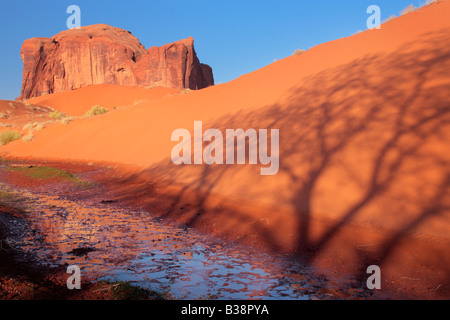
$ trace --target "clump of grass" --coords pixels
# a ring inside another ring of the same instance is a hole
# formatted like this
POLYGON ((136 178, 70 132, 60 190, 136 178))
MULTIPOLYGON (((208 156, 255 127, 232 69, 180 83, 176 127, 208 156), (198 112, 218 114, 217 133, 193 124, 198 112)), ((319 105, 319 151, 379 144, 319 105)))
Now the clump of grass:
POLYGON ((396 15, 392 15, 381 22, 383 23, 383 24, 396 18, 397 18, 396 15))
POLYGON ((413 4, 411 4, 405 8, 401 11, 400 15, 404 15, 412 12, 416 9, 413 4))
POLYGON ((53 119, 57 120, 61 120, 65 115, 64 114, 59 112, 59 111, 56 110, 54 111, 50 113, 49 112, 49 116, 53 119))
POLYGON ((6 191, 0 190, 0 201, 8 201, 13 198, 13 195, 10 193, 6 191))
POLYGON ((30 122, 26 124, 22 129, 24 131, 29 130, 27 131, 31 131, 33 129, 34 125, 34 124, 30 122))
POLYGON ((98 105, 94 105, 90 110, 86 112, 85 116, 88 117, 99 115, 103 114, 108 112, 109 110, 98 105))
POLYGON ((293 55, 296 56, 303 54, 303 53, 307 51, 303 49, 298 49, 294 51, 293 55))
POLYGON ((13 103, 9 103, 10 106, 14 109, 16 109, 16 107, 13 103))
POLYGON ((63 120, 62 118, 60 122, 63 124, 64 124, 68 125, 72 120, 73 122, 73 118, 71 117, 66 117, 68 116, 64 117, 63 120))
POLYGON ((150 85, 143 88, 146 89, 151 89, 159 87, 162 87, 158 85, 150 85))
POLYGON ((34 140, 34 135, 32 134, 28 134, 22 137, 22 141, 26 143, 26 142, 30 142, 34 140))
POLYGON ((29 134, 31 134, 35 131, 43 130, 42 129, 46 126, 42 123, 35 122, 33 123, 30 122, 23 126, 22 130, 24 131, 28 131, 29 134))
POLYGON ((0 207, 2 207, 8 211, 19 213, 24 213, 26 208, 24 205, 24 201, 25 199, 17 194, 9 191, 0 190, 0 207))
MULTIPOLYGON (((427 0, 426 2, 422 4, 417 8, 412 4, 411 4, 405 8, 400 12, 400 15, 404 15, 412 12, 419 8, 429 5, 435 2, 437 2, 437 0, 427 0)), ((396 15, 392 15, 381 22, 383 24, 396 18, 398 17, 396 15)))
POLYGON ((164 300, 164 295, 153 291, 147 290, 131 284, 127 282, 112 282, 102 281, 99 283, 102 287, 98 291, 104 291, 106 295, 108 292, 114 300, 164 300))
POLYGON ((59 169, 50 167, 36 166, 9 166, 7 170, 13 172, 17 172, 33 179, 45 180, 48 179, 56 179, 67 182, 74 183, 76 187, 85 190, 89 189, 95 186, 95 184, 88 181, 78 179, 78 178, 66 171, 59 169))
POLYGON ((183 89, 179 94, 182 95, 188 94, 192 92, 192 89, 188 88, 183 89))
POLYGON ((34 130, 38 131, 44 129, 45 127, 46 126, 42 123, 39 123, 35 125, 34 130))
POLYGON ((9 117, 4 113, 0 112, 0 119, 6 119, 9 117))
POLYGON ((73 181, 77 181, 76 177, 66 171, 55 168, 50 167, 30 166, 22 166, 14 167, 12 166, 8 168, 8 171, 12 171, 21 173, 35 179, 59 179, 73 181))
POLYGON ((133 106, 136 106, 140 104, 148 102, 148 100, 135 100, 133 104, 133 106))
POLYGON ((0 134, 0 146, 6 145, 7 144, 13 141, 21 138, 21 135, 16 131, 12 131, 6 130, 8 131, 2 132, 0 134))

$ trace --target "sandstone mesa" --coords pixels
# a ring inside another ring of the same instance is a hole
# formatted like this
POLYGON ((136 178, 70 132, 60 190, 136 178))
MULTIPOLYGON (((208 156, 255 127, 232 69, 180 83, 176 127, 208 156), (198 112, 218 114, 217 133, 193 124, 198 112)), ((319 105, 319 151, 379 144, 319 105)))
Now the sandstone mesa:
POLYGON ((76 89, 95 84, 104 84, 158 86, 180 89, 188 88, 193 90, 205 88, 214 84, 212 68, 205 64, 200 63, 194 48, 194 41, 192 37, 159 47, 151 47, 147 50, 131 32, 103 24, 98 24, 64 31, 50 38, 39 37, 25 40, 22 46, 21 55, 23 62, 23 80, 21 94, 19 100, 27 99, 53 93, 76 89))

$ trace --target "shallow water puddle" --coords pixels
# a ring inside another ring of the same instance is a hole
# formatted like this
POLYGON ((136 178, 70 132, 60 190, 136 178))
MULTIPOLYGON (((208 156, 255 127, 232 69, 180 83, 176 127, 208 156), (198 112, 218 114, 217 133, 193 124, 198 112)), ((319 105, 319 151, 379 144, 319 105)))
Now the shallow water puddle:
POLYGON ((224 244, 217 240, 212 240, 191 230, 173 227, 153 219, 144 212, 127 211, 107 204, 89 205, 79 201, 71 201, 55 196, 22 191, 28 205, 29 228, 18 245, 21 249, 37 258, 41 264, 48 266, 69 265, 78 265, 81 269, 82 276, 88 276, 98 280, 127 281, 149 289, 166 293, 170 298, 181 299, 300 299, 321 298, 325 295, 317 293, 320 288, 329 287, 332 283, 311 276, 309 269, 286 260, 284 256, 276 256, 255 252, 240 247, 224 244))

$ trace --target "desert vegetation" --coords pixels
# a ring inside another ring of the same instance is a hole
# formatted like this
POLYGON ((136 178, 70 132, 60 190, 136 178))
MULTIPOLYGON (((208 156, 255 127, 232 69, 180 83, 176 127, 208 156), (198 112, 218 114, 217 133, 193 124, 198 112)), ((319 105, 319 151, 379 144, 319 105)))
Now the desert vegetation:
POLYGON ((6 145, 7 144, 11 142, 20 138, 21 138, 21 136, 17 131, 13 131, 7 130, 8 131, 1 132, 0 135, 0 146, 6 145))
POLYGON ((22 197, 18 194, 13 191, 9 190, 3 189, 4 185, 1 185, 3 190, 0 190, 0 206, 10 212, 20 213, 24 213, 24 211, 26 208, 24 204, 24 198, 22 197))
POLYGON ((179 95, 183 95, 188 94, 193 91, 189 88, 186 88, 179 92, 179 95))
MULTIPOLYGON (((412 4, 408 5, 408 6, 401 10, 400 15, 401 16, 412 12, 422 7, 426 6, 435 2, 440 1, 438 0, 427 0, 426 2, 422 4, 418 7, 416 7, 412 4)), ((385 23, 394 19, 398 17, 396 15, 392 15, 381 22, 384 23, 385 23)))
POLYGON ((73 175, 66 171, 55 168, 50 167, 38 166, 12 166, 7 169, 10 171, 18 172, 27 176, 31 178, 38 179, 61 179, 71 181, 77 181, 77 178, 73 176, 73 175))
POLYGON ((72 117, 67 116, 63 118, 59 121, 63 124, 66 124, 67 125, 74 120, 76 119, 73 117, 72 117))
POLYGON ((34 137, 34 135, 32 134, 28 134, 22 137, 22 139, 23 142, 29 142, 33 141, 34 137))
POLYGON ((89 117, 103 114, 108 112, 109 110, 105 108, 98 105, 94 105, 90 110, 86 112, 85 117, 89 117))
POLYGON ((64 114, 59 112, 59 111, 56 110, 54 111, 50 113, 49 112, 49 116, 53 119, 57 120, 61 120, 61 119, 66 116, 64 114))
POLYGON ((303 54, 306 50, 302 49, 298 49, 294 51, 293 55, 296 56, 303 54))
POLYGON ((400 15, 404 15, 409 13, 415 10, 416 9, 413 4, 410 4, 410 5, 403 9, 400 13, 400 15))

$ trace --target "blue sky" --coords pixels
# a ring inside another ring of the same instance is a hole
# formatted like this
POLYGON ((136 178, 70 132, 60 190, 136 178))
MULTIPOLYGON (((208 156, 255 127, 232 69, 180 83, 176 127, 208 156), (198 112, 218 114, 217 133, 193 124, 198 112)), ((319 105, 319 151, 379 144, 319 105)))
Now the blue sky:
POLYGON ((425 1, 403 0, 352 0, 340 1, 266 0, 228 1, 212 0, 173 1, 161 0, 94 1, 36 0, 0 0, 0 42, 2 46, 0 53, 0 99, 13 99, 20 95, 22 76, 22 62, 20 58, 20 48, 25 39, 35 37, 50 37, 66 29, 66 22, 69 15, 65 12, 68 6, 74 4, 81 8, 81 25, 104 23, 131 31, 145 47, 158 46, 191 36, 195 38, 195 47, 201 62, 209 64, 213 69, 216 83, 224 83, 265 66, 277 60, 291 55, 295 49, 308 49, 318 44, 351 35, 357 31, 366 29, 366 21, 369 16, 366 12, 368 6, 374 4, 380 6, 383 19, 398 13, 409 4, 419 5, 425 1))

